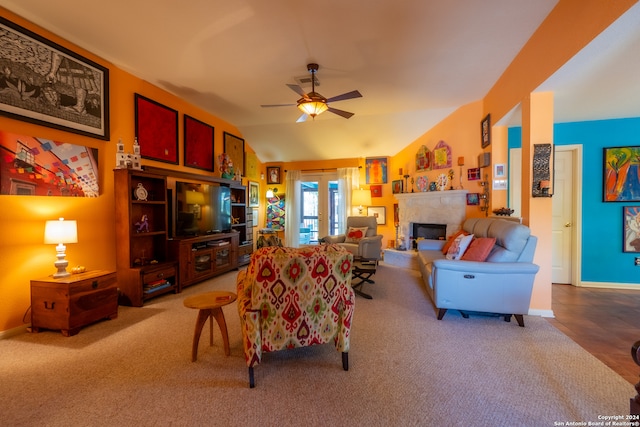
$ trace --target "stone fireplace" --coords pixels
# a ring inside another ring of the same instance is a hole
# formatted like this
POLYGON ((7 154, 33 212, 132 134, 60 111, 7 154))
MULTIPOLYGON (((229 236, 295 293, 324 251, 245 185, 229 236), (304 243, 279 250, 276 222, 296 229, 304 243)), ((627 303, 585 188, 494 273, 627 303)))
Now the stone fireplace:
POLYGON ((449 236, 459 230, 466 216, 466 198, 467 190, 449 190, 445 191, 424 192, 395 194, 399 207, 399 226, 398 235, 403 237, 405 247, 409 247, 410 238, 414 236, 413 224, 434 224, 446 226, 446 236, 449 236))

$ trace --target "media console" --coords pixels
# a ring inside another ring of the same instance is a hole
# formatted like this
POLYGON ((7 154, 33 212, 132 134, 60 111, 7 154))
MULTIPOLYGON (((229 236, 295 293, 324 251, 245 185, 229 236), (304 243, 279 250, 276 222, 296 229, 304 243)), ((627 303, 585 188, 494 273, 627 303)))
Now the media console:
POLYGON ((238 260, 239 232, 231 232, 184 238, 176 238, 169 241, 170 257, 179 261, 179 281, 182 288, 237 268, 238 260))

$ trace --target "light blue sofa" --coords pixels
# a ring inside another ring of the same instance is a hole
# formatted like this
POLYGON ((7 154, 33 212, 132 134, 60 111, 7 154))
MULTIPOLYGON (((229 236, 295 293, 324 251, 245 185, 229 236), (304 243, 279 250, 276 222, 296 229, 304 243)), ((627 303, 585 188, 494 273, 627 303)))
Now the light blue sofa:
POLYGON ((447 260, 442 252, 445 242, 436 240, 419 240, 417 244, 419 265, 426 288, 438 312, 437 316, 440 321, 448 309, 459 310, 466 319, 469 312, 483 312, 503 315, 505 321, 510 321, 512 314, 520 326, 524 326, 523 314, 528 314, 534 279, 540 267, 532 262, 538 238, 531 235, 529 228, 516 222, 503 219, 485 218, 468 218, 463 224, 462 229, 476 237, 496 237, 496 243, 485 262, 458 260, 447 260))

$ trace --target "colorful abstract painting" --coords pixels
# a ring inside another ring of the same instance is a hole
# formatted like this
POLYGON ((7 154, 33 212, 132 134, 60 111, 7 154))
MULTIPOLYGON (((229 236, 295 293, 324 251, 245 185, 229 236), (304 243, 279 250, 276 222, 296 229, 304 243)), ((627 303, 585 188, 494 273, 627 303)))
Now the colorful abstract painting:
POLYGON ((626 147, 604 148, 604 202, 629 201, 640 201, 640 171, 639 167, 640 161, 640 146, 630 146, 626 147))

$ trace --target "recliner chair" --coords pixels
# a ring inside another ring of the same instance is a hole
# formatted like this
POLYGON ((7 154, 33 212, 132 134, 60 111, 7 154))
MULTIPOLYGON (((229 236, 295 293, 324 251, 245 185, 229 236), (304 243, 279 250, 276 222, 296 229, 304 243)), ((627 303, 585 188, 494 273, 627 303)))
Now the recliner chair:
POLYGON ((354 257, 370 260, 380 260, 382 251, 382 235, 377 233, 377 225, 376 218, 372 216, 349 216, 346 222, 346 230, 345 234, 326 236, 322 238, 323 242, 329 244, 337 244, 345 248, 354 255, 354 257), (366 227, 366 231, 362 232, 363 227, 366 227))

